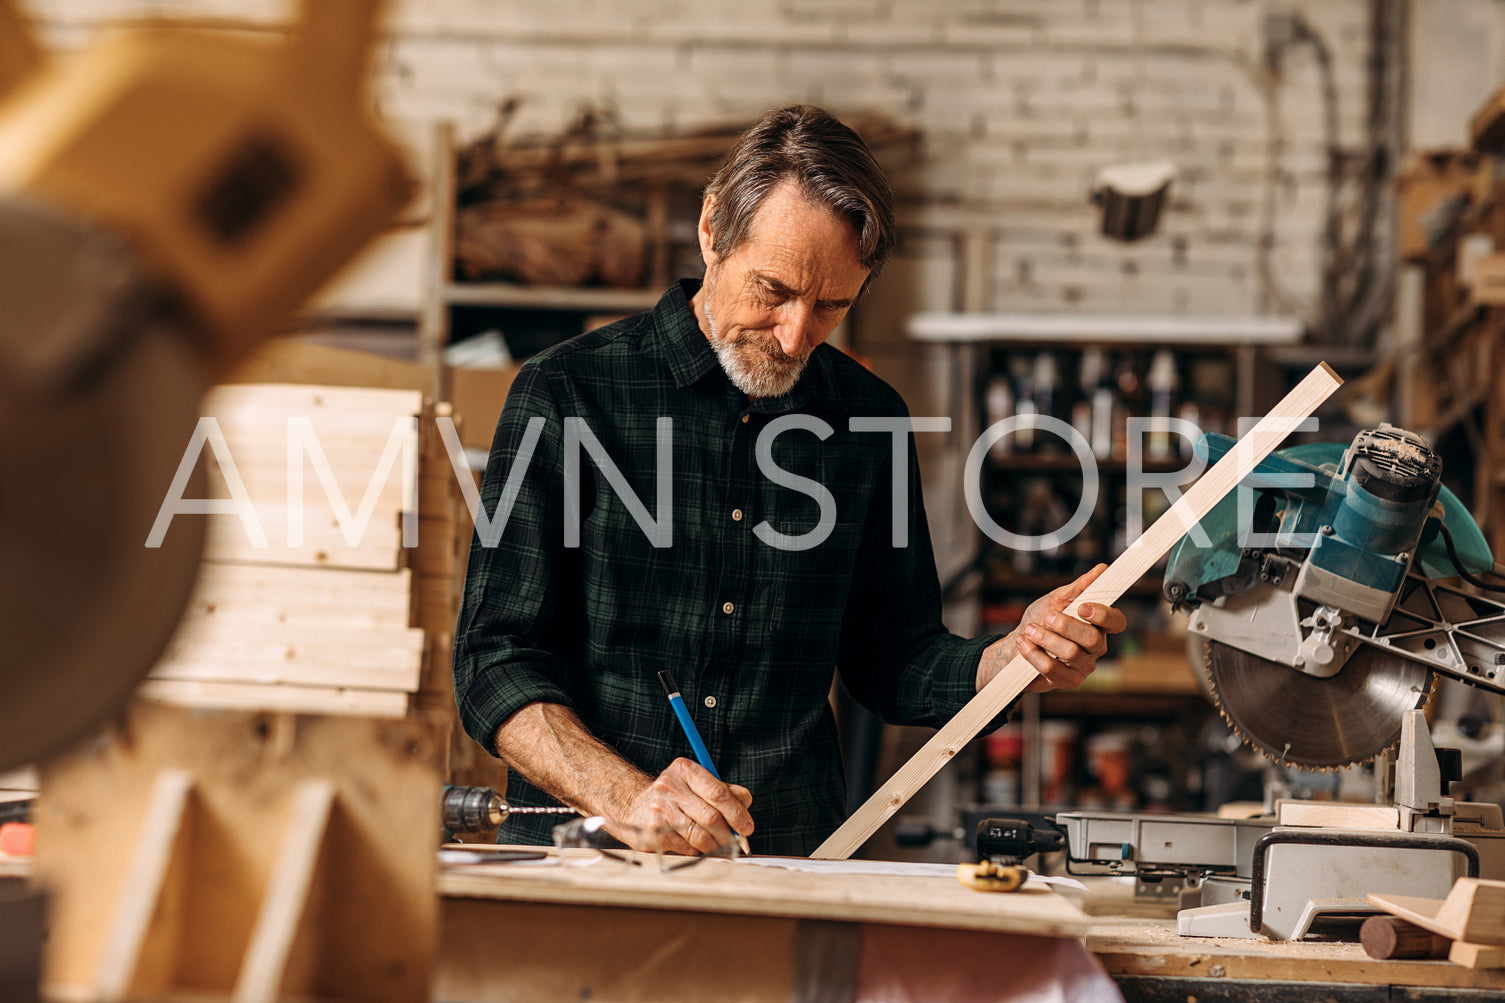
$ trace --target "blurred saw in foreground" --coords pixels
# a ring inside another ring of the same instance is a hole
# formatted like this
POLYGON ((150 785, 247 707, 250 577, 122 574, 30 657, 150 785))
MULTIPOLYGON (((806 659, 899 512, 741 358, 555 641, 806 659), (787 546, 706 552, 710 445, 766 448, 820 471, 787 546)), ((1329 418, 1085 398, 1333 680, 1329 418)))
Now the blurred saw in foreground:
MULTIPOLYGON (((1221 712, 1248 744, 1280 763, 1309 768, 1338 767, 1367 760, 1398 743, 1405 714, 1426 704, 1436 672, 1497 692, 1505 692, 1505 586, 1480 529, 1455 495, 1441 486, 1442 462, 1424 438, 1391 425, 1360 432, 1351 443, 1295 446, 1269 456, 1172 550, 1164 582, 1165 598, 1191 614, 1190 630, 1202 648, 1208 683, 1221 712)), ((1228 436, 1208 435, 1199 444, 1199 454, 1213 462, 1236 444, 1228 436)))
POLYGON ((82 53, 51 56, 40 50, 13 0, 0 0, 0 319, 0 630, 8 645, 0 670, 0 768, 40 760, 87 733, 119 708, 156 660, 182 614, 199 563, 203 521, 182 520, 158 547, 146 540, 197 421, 200 396, 389 222, 413 191, 403 160, 368 110, 367 79, 378 0, 303 0, 288 35, 184 28, 162 21, 106 32, 82 53))

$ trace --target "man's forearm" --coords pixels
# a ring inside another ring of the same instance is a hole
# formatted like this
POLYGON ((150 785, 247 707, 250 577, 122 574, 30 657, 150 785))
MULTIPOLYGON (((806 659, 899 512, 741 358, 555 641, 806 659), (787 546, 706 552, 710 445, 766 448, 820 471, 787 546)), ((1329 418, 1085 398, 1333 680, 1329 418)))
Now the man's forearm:
POLYGON ((574 712, 558 703, 531 703, 509 717, 498 729, 494 739, 496 750, 502 759, 542 791, 587 814, 622 819, 627 804, 654 778, 642 772, 590 733, 574 712))

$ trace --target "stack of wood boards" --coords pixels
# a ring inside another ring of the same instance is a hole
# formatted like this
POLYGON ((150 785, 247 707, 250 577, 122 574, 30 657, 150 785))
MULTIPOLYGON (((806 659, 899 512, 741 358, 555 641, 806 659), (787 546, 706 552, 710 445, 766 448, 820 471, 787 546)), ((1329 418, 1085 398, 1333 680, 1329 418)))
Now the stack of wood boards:
POLYGON ((201 409, 224 436, 217 445, 212 428, 197 464, 208 474, 210 498, 248 500, 255 514, 211 514, 200 580, 176 635, 141 692, 149 698, 194 706, 401 717, 420 707, 451 707, 450 653, 459 577, 455 478, 435 427, 435 417, 449 417, 448 405, 434 405, 416 390, 281 384, 245 384, 215 388, 201 409), (249 525, 259 525, 264 543, 249 525))

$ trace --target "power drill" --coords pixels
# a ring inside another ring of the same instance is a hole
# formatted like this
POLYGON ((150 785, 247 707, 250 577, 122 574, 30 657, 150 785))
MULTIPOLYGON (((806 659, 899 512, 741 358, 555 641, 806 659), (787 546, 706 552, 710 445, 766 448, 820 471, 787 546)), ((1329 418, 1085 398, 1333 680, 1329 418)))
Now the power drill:
POLYGON ((979 864, 958 864, 958 880, 969 887, 986 891, 1013 891, 1022 886, 1028 874, 1022 863, 1033 854, 1061 850, 1065 843, 1064 833, 1055 830, 1034 828, 1026 820, 988 817, 978 822, 976 839, 979 864))
POLYGON ((441 818, 444 831, 443 840, 449 842, 455 834, 482 832, 499 827, 513 814, 578 814, 574 809, 563 807, 513 807, 496 791, 488 787, 446 785, 441 792, 441 818))

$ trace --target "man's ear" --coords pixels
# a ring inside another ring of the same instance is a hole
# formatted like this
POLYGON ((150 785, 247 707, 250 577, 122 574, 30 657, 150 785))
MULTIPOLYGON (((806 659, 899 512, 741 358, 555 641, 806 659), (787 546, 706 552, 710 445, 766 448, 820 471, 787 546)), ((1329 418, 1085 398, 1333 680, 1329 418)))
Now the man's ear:
POLYGON ((704 197, 698 225, 698 239, 703 261, 708 270, 713 266, 718 257, 713 248, 713 242, 710 219, 716 196, 708 193, 704 197))

